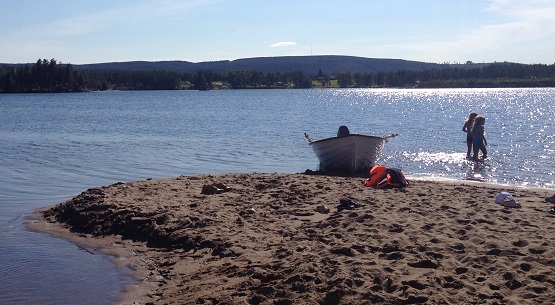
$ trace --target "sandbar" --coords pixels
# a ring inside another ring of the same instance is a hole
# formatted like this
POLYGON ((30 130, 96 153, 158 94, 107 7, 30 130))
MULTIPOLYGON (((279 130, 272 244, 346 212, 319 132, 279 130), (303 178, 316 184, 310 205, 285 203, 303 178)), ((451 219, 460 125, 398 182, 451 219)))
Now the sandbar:
POLYGON ((186 176, 130 182, 92 188, 63 203, 38 210, 29 223, 30 228, 65 238, 89 251, 114 255, 116 263, 131 268, 137 281, 123 292, 118 304, 332 304, 552 304, 555 297, 555 219, 545 212, 552 206, 543 199, 554 194, 555 190, 496 185, 465 181, 439 181, 411 180, 409 187, 398 189, 376 189, 365 187, 363 178, 319 175, 267 173, 239 173, 231 174, 186 176), (493 198, 501 191, 510 192, 520 204, 521 208, 507 208, 495 203, 493 198))

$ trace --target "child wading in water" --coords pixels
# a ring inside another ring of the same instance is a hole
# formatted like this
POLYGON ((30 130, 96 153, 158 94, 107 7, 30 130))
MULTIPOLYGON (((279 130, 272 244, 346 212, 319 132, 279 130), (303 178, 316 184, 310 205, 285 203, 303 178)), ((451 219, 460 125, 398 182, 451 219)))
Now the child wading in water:
POLYGON ((478 161, 478 155, 479 151, 482 151, 482 159, 487 158, 487 148, 486 150, 487 141, 485 138, 485 129, 484 131, 485 118, 481 116, 477 116, 474 121, 471 131, 473 136, 473 142, 472 140, 473 148, 473 155, 472 159, 475 161, 478 161))
POLYGON ((471 131, 471 129, 473 126, 474 121, 478 114, 474 112, 471 112, 465 122, 463 126, 462 131, 467 133, 467 137, 466 141, 467 145, 467 152, 466 157, 469 158, 471 157, 470 153, 471 154, 473 142, 473 135, 471 131))

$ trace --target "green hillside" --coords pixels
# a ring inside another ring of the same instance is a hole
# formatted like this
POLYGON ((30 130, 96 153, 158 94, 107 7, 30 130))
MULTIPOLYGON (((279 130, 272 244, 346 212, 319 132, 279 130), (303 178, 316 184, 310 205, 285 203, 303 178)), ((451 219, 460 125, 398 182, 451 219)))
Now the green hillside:
POLYGON ((382 59, 347 56, 288 56, 286 57, 266 57, 219 61, 194 63, 185 61, 168 61, 152 62, 144 61, 122 62, 102 63, 96 64, 74 65, 75 70, 101 70, 124 71, 145 71, 164 70, 182 73, 187 72, 191 73, 202 70, 209 70, 218 73, 227 73, 235 71, 258 71, 264 73, 283 73, 299 71, 309 75, 316 74, 320 70, 327 74, 346 73, 363 73, 386 72, 404 70, 417 70, 440 69, 450 65, 393 59, 382 59))

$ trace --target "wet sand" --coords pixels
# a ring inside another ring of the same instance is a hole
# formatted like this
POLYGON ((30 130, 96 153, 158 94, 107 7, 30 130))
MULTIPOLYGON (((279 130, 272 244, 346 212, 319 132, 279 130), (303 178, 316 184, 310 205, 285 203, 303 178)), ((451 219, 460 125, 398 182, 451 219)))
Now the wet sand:
POLYGON ((361 177, 337 177, 301 174, 252 174, 187 176, 122 183, 90 189, 66 202, 37 211, 29 225, 35 229, 68 239, 89 251, 115 255, 117 263, 132 268, 139 284, 128 287, 119 304, 492 304, 552 304, 555 297, 555 219, 544 212, 551 207, 543 198, 555 194, 555 190, 522 188, 463 181, 445 182, 415 180, 405 189, 374 189, 365 187, 361 177), (502 191, 510 192, 521 204, 522 208, 507 208, 494 203, 495 195, 502 191))

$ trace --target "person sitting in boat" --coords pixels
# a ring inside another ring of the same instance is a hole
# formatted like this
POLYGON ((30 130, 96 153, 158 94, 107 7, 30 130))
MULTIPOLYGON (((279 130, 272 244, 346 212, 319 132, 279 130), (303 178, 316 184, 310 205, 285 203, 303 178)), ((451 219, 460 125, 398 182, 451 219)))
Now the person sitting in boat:
POLYGON ((340 126, 337 132, 337 137, 341 137, 350 135, 350 132, 347 126, 341 125, 343 126, 340 126))

